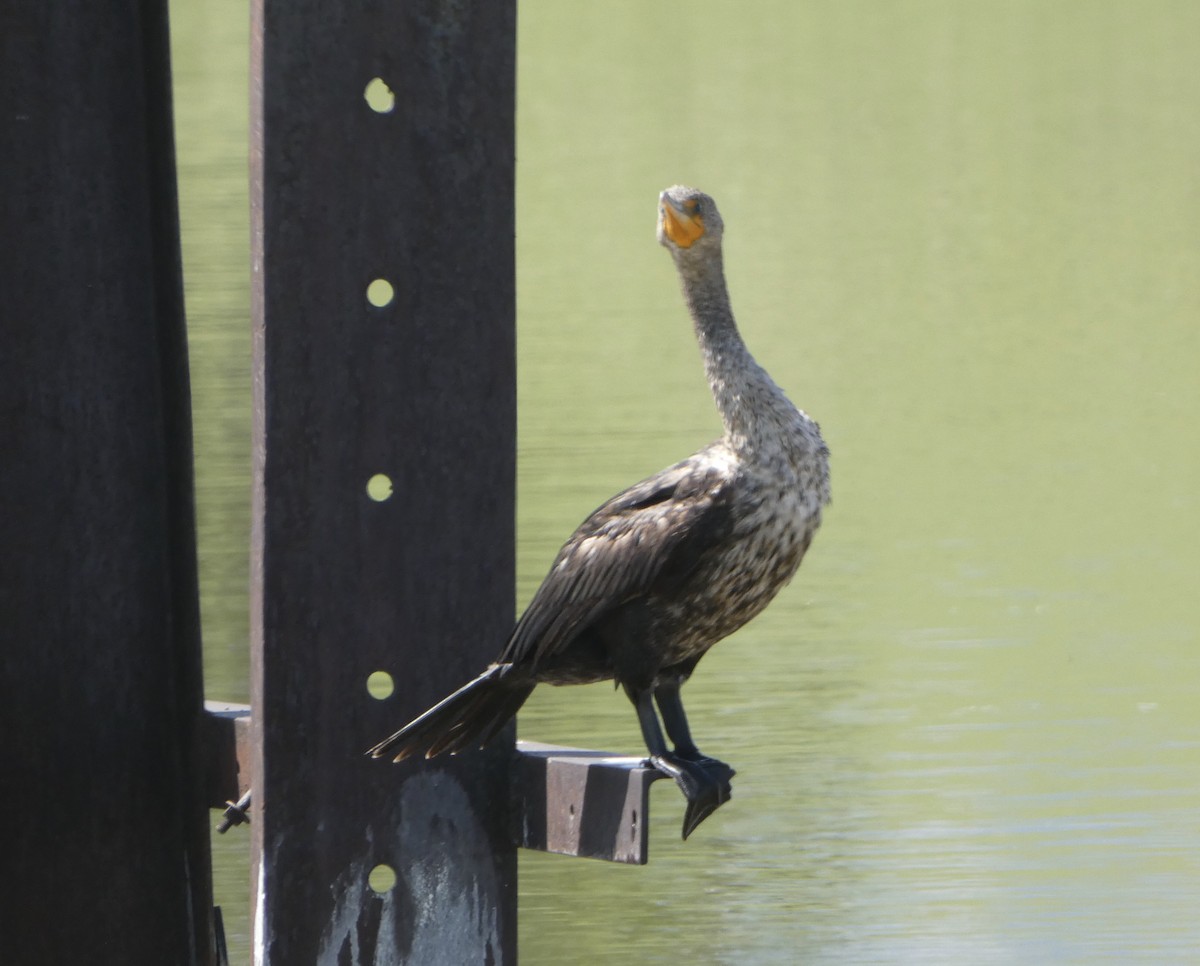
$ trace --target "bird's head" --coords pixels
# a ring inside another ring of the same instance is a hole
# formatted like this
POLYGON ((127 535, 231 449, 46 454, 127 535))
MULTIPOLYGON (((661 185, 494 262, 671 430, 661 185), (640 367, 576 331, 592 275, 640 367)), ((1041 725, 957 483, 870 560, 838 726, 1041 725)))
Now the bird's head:
POLYGON ((697 189, 676 185, 661 191, 659 202, 658 235, 659 242, 677 256, 687 253, 700 254, 719 247, 724 224, 713 199, 697 189))

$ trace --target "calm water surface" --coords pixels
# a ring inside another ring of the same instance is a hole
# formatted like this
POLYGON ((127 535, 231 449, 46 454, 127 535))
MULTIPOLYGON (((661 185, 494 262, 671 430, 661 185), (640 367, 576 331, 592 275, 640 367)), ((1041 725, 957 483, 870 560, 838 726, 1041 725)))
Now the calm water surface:
MULTIPOLYGON (((1200 503, 1200 174, 1200 6, 1190 2, 608 3, 525 2, 520 23, 518 226, 520 381, 519 600, 525 602, 578 519, 618 488, 701 446, 719 431, 670 262, 654 241, 655 193, 671 182, 695 183, 716 195, 727 222, 727 269, 736 311, 750 347, 799 404, 820 419, 834 454, 834 506, 797 580, 759 620, 712 652, 686 691, 701 747, 737 766, 736 798, 685 844, 678 841, 680 799, 665 782, 655 786, 651 865, 635 869, 526 853, 521 864, 521 950, 524 963, 991 963, 1200 962, 1200 503)), ((207 681, 211 698, 246 700, 249 372, 246 150, 247 13, 238 3, 177 0, 174 10, 178 135, 194 374, 207 681)), ((625 698, 599 687, 537 692, 520 719, 522 736, 628 752, 641 744, 625 698)), ((236 961, 248 960, 246 836, 218 840, 218 885, 236 961)))

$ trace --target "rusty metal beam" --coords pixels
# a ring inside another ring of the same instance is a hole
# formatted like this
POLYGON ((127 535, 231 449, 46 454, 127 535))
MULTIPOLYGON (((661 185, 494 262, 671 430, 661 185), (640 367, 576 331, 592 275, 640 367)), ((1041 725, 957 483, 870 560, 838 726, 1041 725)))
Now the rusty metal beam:
POLYGON ((513 738, 511 728, 485 753, 443 761, 397 765, 363 756, 367 748, 472 676, 493 657, 510 629, 514 609, 513 516, 515 481, 515 299, 514 202, 515 0, 470 4, 436 0, 348 3, 331 0, 254 0, 252 46, 252 226, 254 261, 254 465, 251 614, 256 960, 260 966, 306 963, 516 962, 516 850, 507 833, 507 771, 513 738), (392 693, 367 689, 372 675, 391 675, 392 693))
POLYGON ((192 487, 192 437, 176 194, 166 1, 5 0, 0 6, 0 410, 0 733, 0 854, 4 871, 0 955, 5 963, 213 963, 214 951, 208 820, 200 761, 203 694, 192 487))

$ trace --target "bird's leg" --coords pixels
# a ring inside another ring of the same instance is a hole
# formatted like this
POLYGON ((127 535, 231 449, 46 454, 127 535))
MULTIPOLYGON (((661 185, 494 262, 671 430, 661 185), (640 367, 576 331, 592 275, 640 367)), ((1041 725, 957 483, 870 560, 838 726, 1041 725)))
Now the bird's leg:
POLYGON ((675 753, 679 756, 717 770, 727 772, 730 779, 736 773, 731 767, 700 752, 692 738, 680 694, 681 682, 676 681, 658 687, 654 693, 666 732, 675 746, 675 753))
POLYGON ((682 681, 674 680, 669 683, 659 685, 654 694, 665 729, 675 748, 676 753, 689 759, 697 760, 703 757, 694 743, 681 699, 680 689, 682 681))
MULTIPOLYGON (((682 836, 685 840, 702 821, 730 797, 729 780, 734 772, 723 764, 701 757, 688 736, 682 752, 668 750, 649 689, 636 689, 625 684, 626 692, 635 707, 645 742, 650 755, 649 764, 660 772, 672 778, 683 793, 688 803, 683 822, 682 836)), ((683 735, 688 734, 677 692, 674 704, 678 707, 678 714, 668 727, 673 740, 678 744, 679 722, 683 721, 683 735)))
POLYGON ((676 755, 699 766, 720 785, 721 795, 718 805, 728 801, 732 794, 730 782, 737 772, 726 763, 702 754, 693 740, 681 698, 682 678, 676 678, 659 685, 654 694, 666 731, 673 744, 676 755))

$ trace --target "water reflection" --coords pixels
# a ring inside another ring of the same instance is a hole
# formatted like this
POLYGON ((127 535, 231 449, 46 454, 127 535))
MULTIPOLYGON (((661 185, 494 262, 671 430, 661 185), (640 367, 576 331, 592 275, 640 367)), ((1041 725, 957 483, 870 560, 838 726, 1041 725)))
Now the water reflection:
MULTIPOLYGON (((820 419, 833 451, 834 504, 795 585, 755 623, 711 652, 687 690, 699 744, 739 768, 734 799, 685 845, 678 841, 679 798, 665 782, 655 786, 650 866, 639 870, 528 853, 521 866, 522 961, 758 963, 1187 961, 1200 949, 1200 726, 1197 573, 1200 262, 1193 188, 1200 154, 1200 75, 1194 69, 1200 10, 1195 4, 757 4, 752 12, 718 4, 558 4, 522 3, 519 132, 520 454, 518 599, 528 599, 561 541, 587 512, 618 488, 701 446, 718 431, 669 259, 653 242, 654 197, 668 182, 691 181, 714 192, 726 217, 730 291, 749 345, 799 403, 820 419)), ((177 107, 196 404, 200 535, 209 694, 244 699, 248 427, 245 26, 240 10, 216 4, 175 4, 177 107)), ((625 751, 641 747, 634 718, 621 694, 598 687, 537 692, 520 719, 523 736, 625 751)), ((246 958, 244 839, 218 841, 219 886, 238 959, 246 958)))

